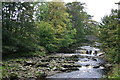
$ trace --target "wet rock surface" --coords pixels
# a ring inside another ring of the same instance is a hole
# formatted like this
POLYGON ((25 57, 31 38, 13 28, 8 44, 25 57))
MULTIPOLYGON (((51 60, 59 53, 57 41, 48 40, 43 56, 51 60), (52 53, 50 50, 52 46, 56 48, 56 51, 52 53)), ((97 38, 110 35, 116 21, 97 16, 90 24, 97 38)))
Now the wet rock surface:
POLYGON ((10 61, 5 61, 1 64, 4 64, 6 73, 7 76, 3 76, 3 79, 29 79, 29 78, 32 79, 37 79, 38 77, 42 78, 40 77, 44 77, 58 73, 64 72, 68 72, 78 70, 80 70, 77 68, 82 66, 75 64, 75 61, 79 61, 78 60, 76 57, 78 56, 74 56, 67 54, 65 56, 63 55, 54 55, 50 54, 52 55, 43 56, 39 57, 41 56, 37 56, 28 58, 25 57, 21 59, 9 60, 10 61))
POLYGON ((47 79, 58 78, 101 78, 105 75, 106 69, 107 68, 112 66, 110 64, 106 64, 104 60, 101 59, 104 58, 100 56, 105 54, 103 53, 105 52, 103 52, 99 49, 94 47, 88 46, 81 46, 83 47, 78 47, 77 51, 76 49, 74 55, 71 56, 71 58, 74 62, 75 60, 75 63, 71 65, 67 64, 63 64, 62 67, 65 67, 62 69, 66 70, 67 67, 69 69, 70 68, 72 69, 73 67, 73 71, 71 70, 70 72, 66 72, 62 71, 65 73, 59 73, 51 76, 47 76, 47 79), (74 69, 75 67, 76 71, 74 69))
POLYGON ((6 61, 1 64, 3 64, 5 68, 2 70, 6 72, 7 76, 3 76, 3 79, 7 79, 12 78, 10 79, 15 79, 19 80, 20 79, 25 80, 23 79, 38 80, 44 78, 48 79, 53 78, 100 78, 105 74, 104 71, 108 68, 112 67, 112 65, 111 64, 107 64, 101 59, 104 55, 104 52, 101 52, 100 49, 94 47, 88 46, 81 46, 83 47, 78 47, 77 51, 74 52, 76 53, 62 53, 52 54, 44 56, 32 56, 28 58, 26 57, 21 58, 23 59, 18 59, 6 61))

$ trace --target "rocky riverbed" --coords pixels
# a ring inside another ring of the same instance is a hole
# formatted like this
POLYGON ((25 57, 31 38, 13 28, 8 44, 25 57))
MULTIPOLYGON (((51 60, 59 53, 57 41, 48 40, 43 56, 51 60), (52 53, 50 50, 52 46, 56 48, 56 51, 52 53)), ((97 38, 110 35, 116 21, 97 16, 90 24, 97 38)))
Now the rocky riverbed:
POLYGON ((75 64, 76 61, 78 61, 78 59, 76 55, 75 57, 73 53, 73 55, 71 54, 65 54, 65 55, 61 53, 57 54, 54 54, 43 56, 26 57, 24 57, 21 59, 15 59, 7 61, 3 61, 2 65, 3 69, 3 79, 10 79, 8 78, 15 79, 27 79, 32 78, 36 79, 37 78, 49 76, 54 74, 64 72, 68 72, 78 70, 80 70, 77 68, 82 66, 75 64))
MULTIPOLYGON (((49 76, 45 77, 49 80, 49 79, 52 80, 57 80, 58 78, 61 79, 69 80, 70 79, 76 79, 74 78, 82 79, 80 78, 84 79, 89 78, 87 79, 98 78, 105 78, 106 76, 107 71, 110 70, 111 66, 112 68, 112 65, 107 63, 104 59, 105 55, 105 52, 104 52, 98 48, 96 47, 92 47, 95 45, 84 45, 86 46, 81 46, 77 48, 76 49, 74 53, 75 54, 71 54, 72 56, 76 56, 75 58, 79 59, 78 60, 77 62, 76 60, 74 64, 80 65, 78 68, 77 66, 78 70, 69 72, 65 72, 56 74, 51 76, 49 76)), ((98 46, 101 45, 96 42, 95 46, 98 46)))
POLYGON ((103 60, 102 60, 104 56, 104 52, 101 52, 100 49, 94 47, 88 46, 81 46, 77 48, 74 53, 54 53, 49 55, 39 56, 40 55, 33 56, 29 56, 23 57, 19 59, 13 59, 6 61, 2 61, 4 62, 0 64, 2 64, 3 76, 2 75, 3 80, 9 80, 7 79, 15 80, 13 79, 22 80, 27 79, 38 80, 44 78, 48 79, 55 78, 102 78, 105 74, 105 73, 111 66, 112 65, 107 63, 103 60), (97 53, 94 52, 97 51, 97 53))

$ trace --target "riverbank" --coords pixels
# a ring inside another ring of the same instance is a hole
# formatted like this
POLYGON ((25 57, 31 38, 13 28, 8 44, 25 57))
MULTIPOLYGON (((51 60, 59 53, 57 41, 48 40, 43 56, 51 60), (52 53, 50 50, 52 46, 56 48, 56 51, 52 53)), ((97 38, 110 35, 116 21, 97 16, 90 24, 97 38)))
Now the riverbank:
MULTIPOLYGON (((105 65, 101 64, 101 60, 100 62, 98 58, 102 58, 103 57, 98 54, 96 55, 90 54, 86 54, 86 52, 85 51, 90 49, 94 51, 94 50, 98 50, 99 52, 99 49, 89 46, 88 45, 88 44, 83 43, 84 46, 80 46, 77 48, 76 49, 74 53, 61 53, 45 54, 44 55, 41 53, 43 55, 38 54, 26 55, 26 56, 24 55, 18 58, 17 56, 14 56, 14 58, 3 60, 2 66, 3 74, 2 78, 5 80, 6 79, 23 79, 21 80, 28 79, 37 79, 44 78, 48 76, 54 75, 60 73, 68 73, 76 71, 83 73, 81 72, 83 71, 84 74, 84 70, 81 71, 79 71, 85 67, 86 67, 86 71, 92 70, 91 71, 90 75, 91 74, 93 74, 92 72, 95 72, 96 74, 96 70, 100 70, 100 71, 104 69, 105 71, 105 65), (84 51, 82 52, 75 52, 77 51, 84 51), (83 49, 83 50, 80 49, 84 48, 83 49), (86 45, 88 46, 85 46, 86 45)), ((91 76, 93 77, 102 77, 102 73, 99 75, 91 76)), ((89 75, 88 77, 90 77, 89 75)))
POLYGON ((113 66, 109 72, 107 74, 107 78, 109 78, 112 79, 110 78, 120 80, 120 64, 113 64, 113 66))
POLYGON ((74 45, 68 50, 73 49, 72 51, 64 52, 64 51, 60 53, 53 53, 49 54, 41 53, 29 53, 17 55, 8 56, 8 59, 7 57, 3 60, 1 69, 3 70, 2 76, 3 80, 9 79, 13 80, 14 79, 23 79, 21 80, 28 79, 33 79, 35 80, 48 77, 48 76, 52 76, 56 74, 70 73, 71 74, 67 76, 69 76, 74 73, 74 77, 77 75, 75 74, 79 72, 82 74, 79 77, 79 78, 84 77, 84 78, 88 77, 89 78, 102 78, 103 74, 104 76, 104 71, 106 71, 110 68, 107 67, 111 67, 111 65, 104 62, 104 52, 101 52, 103 51, 99 49, 100 43, 93 41, 92 42, 90 41, 89 43, 85 43, 74 45), (89 53, 87 53, 85 52, 88 51, 93 51, 89 53), (95 54, 95 51, 97 51, 97 54, 95 54), (87 76, 88 74, 89 76, 87 76), (89 71, 89 74, 88 73, 89 71))
POLYGON ((2 73, 3 71, 2 76, 3 80, 6 79, 4 80, 9 79, 24 79, 35 78, 33 79, 49 76, 57 73, 66 72, 72 71, 74 70, 78 70, 78 68, 76 68, 81 66, 73 63, 76 61, 77 61, 77 60, 76 56, 67 54, 63 56, 62 54, 60 55, 50 54, 52 55, 40 55, 42 56, 38 55, 26 56, 21 58, 11 59, 6 60, 1 63, 2 65, 2 73), (75 67, 70 67, 73 66, 75 67))

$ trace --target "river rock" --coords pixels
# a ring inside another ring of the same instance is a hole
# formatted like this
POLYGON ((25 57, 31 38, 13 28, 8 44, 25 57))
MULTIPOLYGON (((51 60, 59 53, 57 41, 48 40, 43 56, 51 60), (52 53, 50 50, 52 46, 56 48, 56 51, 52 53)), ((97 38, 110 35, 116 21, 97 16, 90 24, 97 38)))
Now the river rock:
POLYGON ((22 64, 22 62, 18 60, 16 60, 16 62, 22 64))
POLYGON ((18 80, 18 75, 15 73, 10 73, 9 76, 10 80, 18 80))
POLYGON ((58 70, 57 67, 53 67, 52 70, 54 71, 58 70))
POLYGON ((70 63, 71 64, 75 63, 75 61, 63 61, 66 63, 70 63))
POLYGON ((0 62, 0 66, 6 66, 1 62, 0 62))
POLYGON ((89 51, 87 49, 86 54, 89 54, 89 51))
POLYGON ((69 58, 79 58, 79 55, 73 55, 69 58))
POLYGON ((77 67, 81 67, 81 65, 73 64, 64 64, 66 65, 62 65, 62 67, 67 68, 77 67))
POLYGON ((105 63, 104 67, 108 68, 112 67, 112 64, 108 64, 110 63, 106 64, 105 63))
POLYGON ((43 73, 38 74, 36 75, 37 79, 38 80, 44 80, 43 77, 44 79, 47 75, 47 74, 43 72, 43 73))
POLYGON ((97 59, 96 58, 92 58, 93 61, 97 61, 97 59))
POLYGON ((99 68, 101 66, 97 65, 95 66, 92 67, 94 68, 99 68))
POLYGON ((103 53, 98 53, 97 56, 101 56, 105 54, 103 53))
POLYGON ((69 68, 70 72, 71 71, 79 70, 79 68, 75 67, 69 68))
POLYGON ((67 69, 63 67, 62 66, 59 70, 63 72, 66 72, 67 70, 67 69))
POLYGON ((20 70, 24 71, 28 70, 22 66, 19 66, 20 70))
POLYGON ((74 66, 69 64, 65 64, 61 66, 65 68, 73 67, 74 66))
POLYGON ((72 61, 78 61, 78 58, 71 58, 72 61))
POLYGON ((74 64, 73 67, 81 67, 81 65, 74 64))
POLYGON ((79 70, 79 68, 75 67, 71 67, 67 68, 62 68, 61 71, 63 72, 67 72, 79 70))
POLYGON ((51 59, 42 59, 41 62, 50 62, 51 59))
POLYGON ((36 78, 34 77, 29 77, 28 80, 36 80, 36 78))
POLYGON ((31 61, 25 61, 24 64, 24 66, 36 65, 31 61))
POLYGON ((50 59, 60 58, 61 57, 57 56, 51 55, 53 56, 49 56, 50 59))
POLYGON ((36 67, 48 67, 50 65, 47 63, 38 63, 37 62, 36 67))
POLYGON ((106 69, 102 66, 98 67, 103 70, 104 70, 106 69))
POLYGON ((88 66, 90 66, 90 64, 85 64, 87 65, 83 65, 87 67, 88 66))
POLYGON ((87 52, 84 50, 75 50, 76 53, 80 53, 85 54, 87 52))

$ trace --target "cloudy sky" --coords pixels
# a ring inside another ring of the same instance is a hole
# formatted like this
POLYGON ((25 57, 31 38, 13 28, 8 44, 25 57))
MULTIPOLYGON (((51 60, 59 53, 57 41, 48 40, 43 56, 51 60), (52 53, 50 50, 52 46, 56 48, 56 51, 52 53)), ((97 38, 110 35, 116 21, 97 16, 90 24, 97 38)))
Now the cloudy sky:
POLYGON ((66 2, 74 1, 78 1, 86 3, 86 10, 89 14, 94 16, 93 19, 99 22, 100 22, 101 18, 105 16, 103 15, 109 15, 111 11, 111 9, 118 9, 118 5, 115 4, 115 3, 120 1, 120 0, 63 0, 66 2))
MULTIPOLYGON (((94 16, 93 19, 94 20, 98 21, 99 22, 102 20, 100 19, 106 15, 109 15, 111 13, 111 9, 118 9, 118 5, 114 3, 116 3, 120 1, 120 0, 61 0, 67 3, 68 2, 79 1, 85 3, 86 3, 86 10, 90 15, 94 16)), ((46 0, 49 1, 53 1, 51 0, 46 0)))

